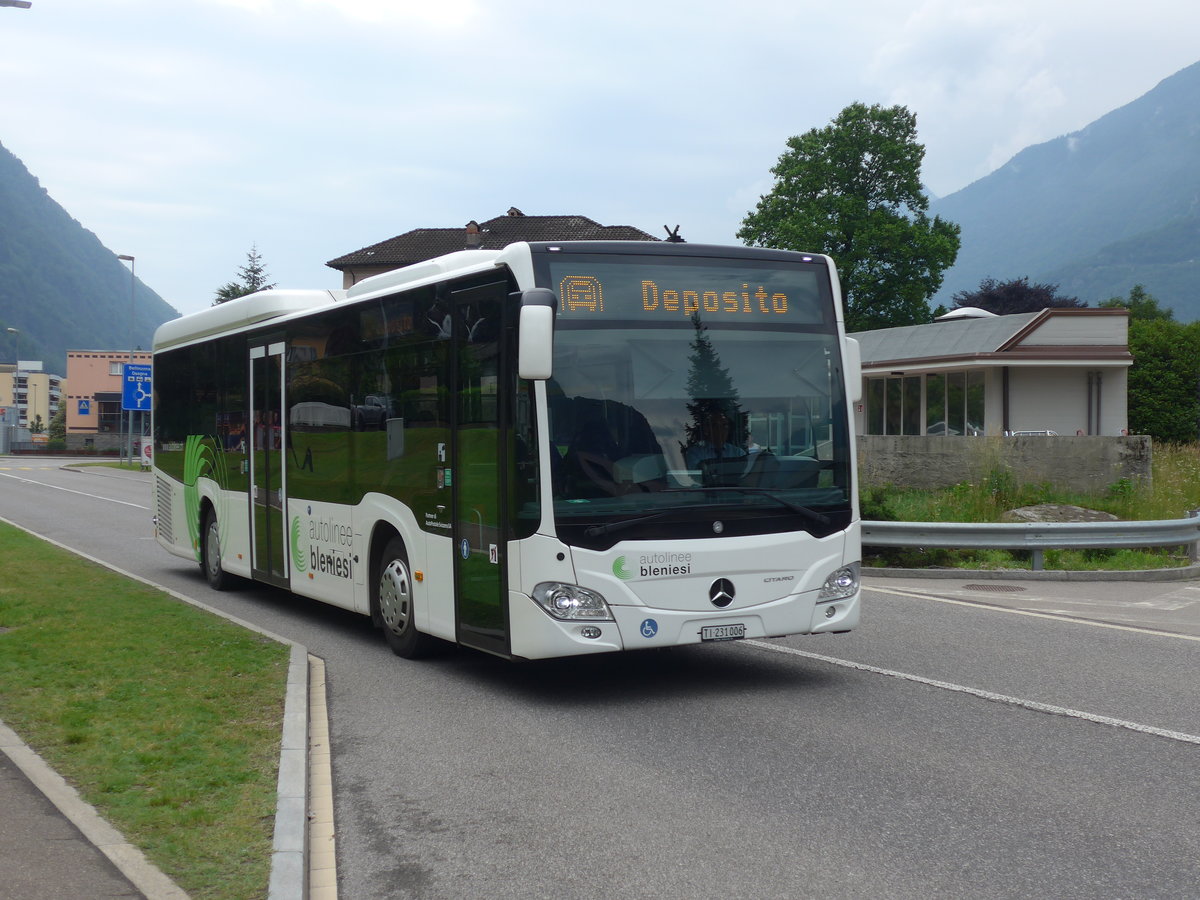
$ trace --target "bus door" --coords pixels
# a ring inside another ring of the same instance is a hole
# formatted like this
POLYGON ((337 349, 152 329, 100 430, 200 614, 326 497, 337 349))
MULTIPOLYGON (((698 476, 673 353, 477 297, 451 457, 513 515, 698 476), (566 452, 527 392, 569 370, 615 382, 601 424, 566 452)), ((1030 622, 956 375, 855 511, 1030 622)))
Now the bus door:
POLYGON ((249 350, 250 370, 250 425, 249 431, 251 565, 255 578, 281 586, 287 586, 287 535, 285 509, 286 486, 284 449, 286 442, 284 408, 284 341, 251 344, 249 350))
POLYGON ((507 541, 505 491, 508 456, 503 430, 507 421, 507 365, 504 322, 509 289, 506 281, 451 293, 454 379, 452 385, 454 395, 451 444, 453 505, 453 538, 457 639, 462 644, 507 656, 509 652, 506 545, 507 541))

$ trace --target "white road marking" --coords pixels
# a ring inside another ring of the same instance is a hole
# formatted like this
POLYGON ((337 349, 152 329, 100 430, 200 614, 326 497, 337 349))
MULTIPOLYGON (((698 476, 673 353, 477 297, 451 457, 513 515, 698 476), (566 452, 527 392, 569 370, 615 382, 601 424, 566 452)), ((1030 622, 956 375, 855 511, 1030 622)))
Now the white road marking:
POLYGON ((1127 604, 1128 606, 1140 608, 1156 609, 1166 611, 1177 611, 1188 607, 1194 605, 1197 601, 1193 599, 1185 600, 1162 598, 1156 600, 1138 601, 1127 604))
POLYGON ((9 478, 24 483, 84 496, 95 499, 128 506, 149 511, 150 507, 135 503, 118 500, 86 492, 65 488, 10 474, 0 471, 0 477, 9 478))
MULTIPOLYGON (((863 589, 870 591, 914 599, 928 600, 946 604, 964 606, 988 611, 1063 621, 1100 628, 1133 632, 1190 641, 1200 642, 1200 636, 1175 633, 1144 627, 1089 620, 1069 611, 1058 612, 1053 610, 1038 611, 1015 609, 983 601, 973 601, 959 600, 919 592, 875 587, 871 586, 863 589)), ((1022 596, 1022 600, 1028 601, 1038 599, 1035 597, 1022 596)))
POLYGON ((748 639, 745 643, 757 648, 818 661, 842 667, 899 679, 940 689, 966 694, 991 702, 997 702, 1047 714, 1063 716, 1177 741, 1200 745, 1200 736, 1156 727, 1002 694, 888 669, 800 650, 792 647, 748 639))

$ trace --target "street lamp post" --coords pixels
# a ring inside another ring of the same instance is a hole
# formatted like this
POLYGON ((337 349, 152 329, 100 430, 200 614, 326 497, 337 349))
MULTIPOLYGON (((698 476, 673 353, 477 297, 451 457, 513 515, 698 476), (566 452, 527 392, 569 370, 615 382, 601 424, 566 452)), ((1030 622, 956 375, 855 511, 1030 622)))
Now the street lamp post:
MULTIPOLYGON (((19 426, 20 415, 17 400, 17 387, 20 373, 14 365, 12 388, 12 397, 15 422, 7 426, 7 440, 0 442, 0 447, 6 452, 10 451, 12 446, 16 439, 19 426)), ((19 352, 16 348, 16 340, 15 336, 20 334, 20 330, 13 327, 5 327, 5 333, 13 336, 12 341, 14 349, 13 353, 14 363, 19 363, 19 352)), ((4 427, 1 422, 0 427, 4 427)))
MULTIPOLYGON (((135 271, 135 257, 130 255, 118 255, 118 260, 130 262, 131 287, 130 292, 130 339, 129 364, 131 367, 134 361, 135 336, 135 286, 136 282, 135 271)), ((134 410, 128 410, 128 431, 126 444, 129 464, 133 464, 133 422, 134 410)), ((122 460, 123 464, 125 460, 123 456, 122 460)))

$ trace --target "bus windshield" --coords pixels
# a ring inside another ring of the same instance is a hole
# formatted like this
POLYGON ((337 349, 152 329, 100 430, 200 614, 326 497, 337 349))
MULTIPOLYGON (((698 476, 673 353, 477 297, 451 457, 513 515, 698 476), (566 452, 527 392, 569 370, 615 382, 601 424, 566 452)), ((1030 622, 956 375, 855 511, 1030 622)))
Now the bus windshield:
POLYGON ((850 507, 850 450, 838 338, 827 272, 822 265, 683 257, 571 258, 551 261, 548 274, 560 298, 555 344, 554 377, 547 383, 554 515, 560 538, 582 546, 603 547, 627 537, 648 537, 667 524, 672 534, 694 531, 694 537, 803 529, 819 535, 847 526, 850 507))

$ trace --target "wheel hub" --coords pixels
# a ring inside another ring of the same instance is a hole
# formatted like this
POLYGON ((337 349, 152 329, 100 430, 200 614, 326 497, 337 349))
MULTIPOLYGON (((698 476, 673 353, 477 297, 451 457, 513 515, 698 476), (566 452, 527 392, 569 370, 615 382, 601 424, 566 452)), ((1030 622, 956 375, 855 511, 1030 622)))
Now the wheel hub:
POLYGON ((380 613, 384 623, 389 629, 398 634, 405 630, 411 616, 411 585, 408 571, 401 560, 393 560, 384 569, 380 576, 379 589, 379 599, 380 613))
POLYGON ((219 569, 220 563, 220 545, 218 528, 214 521, 209 527, 206 536, 205 559, 209 572, 215 575, 219 569))

